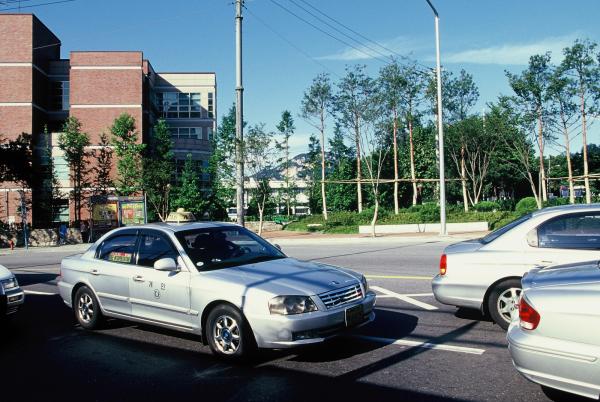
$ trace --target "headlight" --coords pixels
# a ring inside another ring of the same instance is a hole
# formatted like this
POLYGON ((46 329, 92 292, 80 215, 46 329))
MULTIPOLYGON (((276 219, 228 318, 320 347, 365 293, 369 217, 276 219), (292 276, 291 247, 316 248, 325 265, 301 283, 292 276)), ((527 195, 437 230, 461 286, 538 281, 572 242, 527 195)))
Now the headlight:
POLYGON ((17 288, 18 287, 18 283, 16 277, 11 277, 11 278, 0 281, 0 283, 5 292, 6 291, 17 288))
POLYGON ((361 284, 362 283, 365 295, 366 297, 366 293, 369 291, 369 287, 368 282, 365 276, 362 276, 361 280, 361 284))
POLYGON ((317 311, 318 309, 310 297, 306 296, 277 296, 269 301, 269 309, 271 314, 275 314, 286 315, 306 313, 308 312, 317 311))

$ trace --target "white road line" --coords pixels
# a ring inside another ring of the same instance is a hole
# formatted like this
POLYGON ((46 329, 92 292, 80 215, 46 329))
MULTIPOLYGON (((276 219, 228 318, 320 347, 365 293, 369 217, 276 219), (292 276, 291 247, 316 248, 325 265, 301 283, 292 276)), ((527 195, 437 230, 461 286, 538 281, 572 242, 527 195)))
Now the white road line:
POLYGON ((381 343, 399 345, 403 346, 424 348, 431 349, 470 354, 481 355, 485 352, 485 349, 481 349, 465 347, 443 344, 424 342, 401 339, 396 339, 366 336, 357 335, 356 338, 368 340, 381 343))
POLYGON ((433 293, 420 293, 418 294, 405 294, 402 296, 415 297, 426 297, 433 296, 433 293))
POLYGON ((395 298, 394 296, 390 295, 377 295, 377 299, 390 298, 395 298))
POLYGON ((45 292, 29 290, 24 290, 25 295, 26 294, 37 295, 54 296, 59 294, 57 293, 45 292))
POLYGON ((404 295, 382 288, 378 286, 370 286, 370 288, 386 295, 394 297, 400 300, 417 306, 422 308, 426 310, 437 310, 437 307, 417 300, 413 298, 408 295, 404 295))

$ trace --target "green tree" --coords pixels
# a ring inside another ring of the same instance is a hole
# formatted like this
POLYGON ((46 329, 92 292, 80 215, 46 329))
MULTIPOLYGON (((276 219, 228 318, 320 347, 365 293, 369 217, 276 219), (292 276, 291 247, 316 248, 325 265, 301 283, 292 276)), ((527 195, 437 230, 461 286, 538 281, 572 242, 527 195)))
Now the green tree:
POLYGON ((290 146, 289 141, 295 130, 294 120, 291 114, 288 110, 282 111, 281 120, 276 127, 281 137, 281 141, 276 141, 276 148, 281 154, 281 155, 277 162, 282 163, 284 171, 285 201, 287 210, 287 216, 290 216, 291 212, 291 205, 295 200, 295 193, 292 187, 292 182, 293 180, 290 173, 291 162, 290 153, 290 146))
POLYGON ((366 74, 364 65, 356 65, 351 67, 347 65, 345 76, 341 78, 337 85, 337 93, 334 100, 335 110, 337 114, 338 120, 342 127, 348 131, 355 145, 356 153, 356 173, 357 201, 358 211, 362 212, 363 208, 362 191, 362 177, 361 158, 362 152, 360 148, 361 138, 368 115, 373 105, 373 97, 375 90, 374 81, 366 74))
POLYGON ((323 167, 322 160, 322 151, 319 140, 314 134, 309 137, 308 151, 306 160, 308 167, 308 172, 305 173, 305 177, 301 177, 307 182, 309 190, 309 207, 312 213, 315 213, 323 208, 323 196, 322 191, 326 189, 323 185, 319 186, 319 181, 323 178, 322 171, 323 167))
POLYGON ((142 190, 142 169, 141 156, 145 149, 146 145, 138 142, 138 132, 136 131, 135 118, 127 113, 124 113, 116 118, 110 129, 112 136, 112 143, 115 148, 115 153, 118 158, 117 165, 118 177, 116 183, 117 194, 126 196, 135 194, 142 190))
POLYGON ((172 141, 167 123, 161 119, 157 123, 153 131, 149 146, 146 150, 143 159, 143 186, 146 192, 147 200, 150 204, 151 208, 161 221, 165 221, 169 213, 169 197, 172 175, 175 168, 174 158, 174 154, 172 150, 172 141))
POLYGON ((333 95, 330 80, 327 74, 322 73, 317 76, 309 88, 304 94, 301 105, 301 115, 315 128, 320 132, 320 146, 319 146, 321 166, 320 172, 321 172, 321 202, 323 218, 327 221, 327 207, 325 186, 326 174, 325 149, 325 137, 326 121, 333 105, 333 95))
POLYGON ((339 123, 335 123, 333 136, 329 141, 329 170, 328 177, 331 182, 327 187, 327 197, 330 209, 334 211, 347 211, 356 210, 357 206, 357 197, 352 195, 352 184, 349 183, 356 177, 355 166, 353 162, 355 158, 353 150, 344 144, 344 137, 340 127, 339 123), (339 181, 348 181, 348 183, 339 183, 339 181))
POLYGON ((91 144, 87 133, 81 132, 81 124, 77 118, 73 117, 69 117, 66 121, 63 127, 63 132, 59 137, 59 148, 63 151, 65 159, 70 169, 70 177, 73 188, 71 196, 74 202, 75 222, 78 223, 81 218, 81 212, 83 197, 83 189, 89 186, 88 178, 89 170, 89 152, 85 149, 91 144))
POLYGON ((262 234, 264 216, 266 207, 272 203, 272 192, 269 183, 269 178, 263 176, 266 169, 271 166, 273 154, 271 144, 271 134, 266 132, 264 124, 260 123, 249 128, 244 140, 244 153, 246 160, 246 169, 250 179, 254 181, 255 185, 250 192, 251 199, 256 207, 259 219, 258 235, 262 234))
POLYGON ((561 66, 565 73, 575 80, 577 95, 579 102, 582 132, 583 148, 583 171, 586 194, 586 203, 591 203, 591 195, 589 178, 588 153, 588 139, 587 135, 588 121, 588 115, 594 112, 597 107, 596 103, 599 98, 598 83, 600 80, 600 67, 599 62, 594 57, 597 44, 588 40, 582 41, 577 40, 573 46, 564 49, 564 60, 561 66), (591 99, 592 95, 595 99, 591 99))
POLYGON ((113 153, 108 135, 105 132, 100 135, 99 149, 95 152, 96 162, 96 166, 94 166, 92 170, 94 174, 92 184, 94 196, 107 196, 114 185, 111 177, 113 153))
POLYGON ((547 201, 546 176, 544 165, 545 146, 550 137, 549 133, 546 127, 548 116, 547 101, 551 75, 550 54, 549 52, 542 55, 535 55, 530 57, 528 68, 518 75, 513 74, 506 72, 511 87, 515 93, 516 97, 516 103, 521 109, 522 122, 527 125, 527 130, 535 136, 539 155, 539 169, 541 176, 540 180, 541 196, 543 202, 547 201))
POLYGON ((182 208, 195 214, 197 218, 201 216, 206 212, 207 206, 207 202, 200 186, 200 182, 198 178, 201 173, 193 159, 191 154, 187 154, 183 170, 177 186, 173 190, 171 204, 174 209, 182 208))

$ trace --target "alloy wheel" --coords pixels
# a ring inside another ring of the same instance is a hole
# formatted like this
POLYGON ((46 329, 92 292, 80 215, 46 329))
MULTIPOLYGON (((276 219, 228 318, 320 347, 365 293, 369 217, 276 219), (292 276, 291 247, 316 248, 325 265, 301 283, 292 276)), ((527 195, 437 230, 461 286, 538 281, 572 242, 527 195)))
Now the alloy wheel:
POLYGON ((94 308, 93 301, 90 295, 85 293, 80 296, 78 303, 78 311, 80 319, 86 323, 90 323, 94 316, 94 308))
POLYGON ((218 317, 215 321, 212 331, 213 338, 217 347, 221 353, 229 355, 234 354, 239 348, 241 341, 241 334, 239 326, 236 320, 230 316, 226 315, 223 315, 218 317))
POLYGON ((505 321, 509 323, 518 318, 519 312, 518 305, 522 289, 518 288, 509 288, 502 292, 498 298, 497 305, 498 312, 505 321))

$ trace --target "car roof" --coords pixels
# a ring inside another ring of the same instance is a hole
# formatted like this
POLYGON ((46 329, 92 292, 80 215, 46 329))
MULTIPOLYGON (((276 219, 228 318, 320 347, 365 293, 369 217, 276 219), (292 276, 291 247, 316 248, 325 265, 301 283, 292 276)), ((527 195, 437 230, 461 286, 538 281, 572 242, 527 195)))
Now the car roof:
POLYGON ((208 221, 204 222, 184 222, 180 223, 168 222, 158 222, 141 225, 127 226, 120 229, 157 229, 170 231, 175 233, 178 232, 196 229, 201 229, 223 227, 239 227, 239 225, 233 223, 221 222, 217 222, 208 221))
POLYGON ((532 212, 533 217, 550 213, 563 212, 567 213, 572 212, 600 211, 600 203, 594 203, 592 204, 578 204, 564 205, 552 207, 543 208, 543 209, 532 212))

